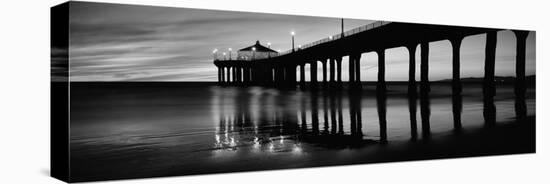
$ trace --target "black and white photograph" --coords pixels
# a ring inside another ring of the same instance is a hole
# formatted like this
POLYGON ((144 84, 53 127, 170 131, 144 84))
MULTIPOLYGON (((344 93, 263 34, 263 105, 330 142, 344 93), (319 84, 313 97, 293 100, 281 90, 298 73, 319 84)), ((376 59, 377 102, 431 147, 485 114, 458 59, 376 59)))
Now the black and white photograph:
POLYGON ((549 30, 544 2, 531 0, 518 1, 354 0, 303 1, 213 0, 189 1, 158 0, 47 0, 43 1, 5 1, 2 7, 2 73, 0 151, 0 183, 179 183, 200 184, 375 183, 548 183, 548 118, 545 114, 549 101, 547 81, 549 30))
MULTIPOLYGON (((306 16, 84 2, 64 3, 52 9, 52 38, 52 107, 68 104, 67 170, 59 173, 72 182, 296 168, 510 154, 535 153, 535 79, 535 31, 500 28, 489 28, 306 16)), ((67 115, 52 114, 52 128, 62 118, 67 115)))

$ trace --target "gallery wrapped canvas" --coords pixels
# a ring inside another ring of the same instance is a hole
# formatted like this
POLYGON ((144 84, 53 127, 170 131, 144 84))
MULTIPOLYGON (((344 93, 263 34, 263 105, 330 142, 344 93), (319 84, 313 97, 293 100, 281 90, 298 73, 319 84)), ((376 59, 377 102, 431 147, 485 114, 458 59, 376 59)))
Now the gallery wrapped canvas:
POLYGON ((51 8, 51 176, 64 181, 73 182, 297 168, 525 153, 535 153, 535 31, 476 27, 272 14, 70 1, 51 8))

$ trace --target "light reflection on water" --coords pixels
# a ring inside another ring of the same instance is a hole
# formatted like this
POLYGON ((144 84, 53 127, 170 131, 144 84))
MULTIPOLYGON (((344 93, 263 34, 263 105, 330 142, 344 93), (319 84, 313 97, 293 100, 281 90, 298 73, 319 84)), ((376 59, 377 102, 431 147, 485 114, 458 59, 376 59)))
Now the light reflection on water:
POLYGON ((429 141, 432 134, 477 130, 488 126, 486 120, 494 118, 497 124, 509 123, 516 118, 516 106, 525 108, 528 116, 535 115, 535 88, 527 88, 526 99, 515 100, 513 86, 499 86, 493 100, 484 100, 480 85, 465 85, 459 98, 452 95, 450 85, 434 83, 428 99, 407 97, 407 85, 388 84, 387 92, 378 93, 374 86, 364 86, 362 90, 311 91, 291 90, 286 91, 259 87, 221 87, 213 85, 179 86, 172 84, 153 86, 126 86, 117 84, 91 86, 82 84, 82 86, 74 85, 71 90, 71 156, 73 175, 80 178, 162 175, 173 173, 183 174, 250 169, 283 168, 322 165, 327 163, 336 164, 365 162, 381 148, 376 146, 411 141, 429 141), (484 112, 493 105, 496 110, 494 114, 484 112), (364 157, 356 160, 358 154, 364 157))
MULTIPOLYGON (((220 104, 211 106, 212 116, 219 120, 216 128, 214 148, 234 151, 244 147, 252 146, 252 152, 303 152, 302 144, 312 145, 319 148, 330 149, 343 149, 361 147, 366 145, 396 141, 429 139, 431 134, 452 131, 459 132, 464 130, 480 128, 487 126, 486 117, 482 112, 492 105, 497 109, 497 114, 488 115, 500 123, 509 122, 515 120, 514 108, 514 95, 511 86, 500 86, 495 101, 481 97, 481 89, 471 84, 464 87, 464 92, 458 96, 452 96, 448 84, 434 84, 428 98, 407 95, 405 85, 390 85, 388 91, 381 93, 377 93, 375 88, 367 87, 360 92, 356 90, 316 91, 278 91, 273 89, 257 87, 246 88, 232 87, 221 88, 216 86, 210 89, 213 94, 212 104, 220 104), (218 139, 220 134, 225 135, 224 139, 218 139)), ((528 115, 533 115, 535 106, 534 91, 530 89, 527 96, 526 104, 528 115)))

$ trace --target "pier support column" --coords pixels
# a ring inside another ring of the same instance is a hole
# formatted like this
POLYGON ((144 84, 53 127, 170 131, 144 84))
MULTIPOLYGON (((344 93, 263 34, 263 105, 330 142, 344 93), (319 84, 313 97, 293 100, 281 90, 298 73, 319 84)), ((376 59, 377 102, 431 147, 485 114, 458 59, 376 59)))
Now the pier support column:
POLYGON ((250 85, 254 85, 258 84, 259 78, 260 78, 258 71, 258 66, 254 65, 253 64, 250 68, 251 72, 250 70, 251 76, 250 81, 250 85))
POLYGON ((422 43, 421 44, 421 62, 420 69, 421 75, 420 73, 421 81, 421 86, 426 87, 427 92, 429 92, 430 91, 429 86, 429 80, 428 76, 429 68, 429 64, 428 60, 429 56, 429 44, 428 42, 424 42, 422 43))
POLYGON ((296 66, 298 65, 290 64, 286 66, 286 70, 285 72, 286 78, 285 78, 288 85, 288 87, 293 88, 297 87, 296 86, 296 66))
POLYGON ((248 85, 253 85, 255 80, 256 80, 257 77, 255 76, 256 74, 254 71, 256 67, 253 65, 251 64, 247 66, 248 70, 248 85))
POLYGON ((224 67, 223 66, 218 68, 220 73, 219 74, 220 80, 220 84, 222 84, 223 86, 224 82, 224 78, 225 76, 224 71, 224 67))
POLYGON ((243 80, 242 80, 244 85, 249 85, 250 81, 250 67, 246 66, 244 66, 243 69, 243 80))
POLYGON ((355 82, 359 88, 360 86, 361 88, 361 71, 360 62, 361 54, 359 53, 360 54, 355 54, 354 58, 355 74, 355 82))
POLYGON ((241 66, 237 66, 236 69, 237 70, 236 75, 237 75, 236 78, 237 83, 240 84, 242 83, 242 68, 241 66))
POLYGON ((221 74, 222 76, 221 68, 219 67, 217 67, 218 75, 218 84, 219 86, 222 82, 222 77, 221 74))
POLYGON ((355 64, 353 55, 351 55, 348 57, 349 61, 349 82, 348 82, 350 86, 353 86, 355 81, 355 64))
POLYGON ((236 82, 236 68, 237 67, 233 66, 231 68, 231 83, 233 86, 236 82))
POLYGON ((452 71, 453 75, 452 82, 452 104, 453 118, 454 132, 461 132, 462 128, 461 118, 462 108, 462 98, 461 94, 462 90, 462 86, 460 76, 460 48, 463 37, 461 36, 457 36, 450 39, 451 44, 452 48, 452 71))
POLYGON ((268 85, 271 81, 273 75, 272 72, 271 68, 264 64, 259 67, 259 71, 257 71, 262 73, 258 73, 258 76, 262 77, 259 79, 262 86, 268 85))
POLYGON ((329 79, 330 83, 334 83, 335 81, 335 68, 336 62, 334 58, 330 58, 332 59, 329 59, 330 70, 329 71, 329 79))
POLYGON ((285 75, 284 71, 285 72, 284 66, 279 66, 281 65, 277 66, 276 65, 275 72, 275 84, 278 88, 279 87, 284 84, 285 78, 284 73, 285 75))
POLYGON ((422 125, 422 135, 424 139, 429 139, 431 134, 430 121, 430 116, 431 112, 430 107, 430 102, 429 95, 430 87, 428 75, 429 65, 428 66, 429 60, 429 42, 422 42, 421 45, 421 67, 420 65, 421 72, 420 95, 420 105, 421 109, 420 110, 422 125))
POLYGON ((235 85, 238 84, 238 78, 239 80, 238 76, 239 78, 238 73, 238 68, 237 66, 233 66, 235 67, 231 67, 233 68, 233 73, 234 71, 233 76, 233 82, 235 85))
POLYGON ((525 72, 526 50, 526 40, 529 33, 528 31, 514 31, 514 32, 516 36, 517 43, 516 50, 516 91, 515 89, 516 94, 520 93, 524 93, 524 91, 517 91, 520 90, 525 90, 525 72))
POLYGON ((527 31, 513 31, 515 34, 517 42, 516 51, 516 69, 515 94, 516 98, 515 103, 515 107, 516 117, 519 121, 525 119, 527 112, 525 100, 525 93, 526 89, 525 80, 525 71, 526 49, 526 40, 528 36, 529 32, 527 31))
POLYGON ((376 50, 378 57, 378 79, 377 84, 378 88, 384 89, 386 88, 385 81, 385 49, 381 49, 377 51, 376 50))
POLYGON ((459 94, 462 90, 462 87, 460 79, 460 48, 463 37, 457 37, 449 39, 451 43, 452 49, 452 68, 453 78, 452 80, 453 92, 458 92, 459 94))
POLYGON ((487 32, 485 54, 486 54, 484 72, 485 70, 483 86, 484 104, 484 112, 483 112, 486 125, 491 126, 495 124, 496 118, 496 108, 494 104, 494 100, 493 98, 496 92, 495 89, 494 77, 495 69, 495 57, 496 51, 497 35, 496 31, 487 32))
POLYGON ((408 46, 407 47, 407 48, 409 52, 409 66, 408 85, 408 92, 409 94, 414 91, 416 94, 416 78, 415 80, 416 74, 415 75, 416 69, 416 60, 415 62, 416 50, 417 44, 412 44, 408 46))
POLYGON ((317 82, 317 62, 319 61, 313 61, 310 65, 310 82, 312 86, 312 87, 316 87, 318 85, 317 82))
POLYGON ((304 63, 300 65, 300 86, 303 87, 305 86, 305 63, 304 63))
POLYGON ((327 79, 327 59, 323 59, 322 61, 321 59, 322 66, 322 70, 323 74, 322 72, 323 80, 323 85, 327 85, 326 84, 328 80, 327 79))
POLYGON ((497 33, 495 32, 490 32, 488 33, 487 33, 485 53, 486 55, 485 60, 484 73, 485 71, 484 78, 484 92, 488 95, 494 96, 494 84, 495 62, 496 45, 497 39, 497 33))
POLYGON ((385 49, 381 48, 383 49, 378 49, 376 52, 378 56, 378 75, 376 91, 377 104, 377 108, 379 119, 380 135, 380 139, 381 143, 386 143, 387 141, 387 128, 386 111, 387 113, 386 105, 387 95, 386 91, 385 76, 385 49))
POLYGON ((254 81, 254 68, 253 66, 249 66, 248 68, 249 72, 248 70, 249 74, 248 72, 249 80, 248 78, 249 82, 249 85, 252 85, 254 81))
POLYGON ((228 85, 229 85, 231 80, 231 76, 229 75, 231 75, 231 71, 230 67, 224 67, 225 69, 224 68, 226 75, 225 84, 228 85))
POLYGON ((241 79, 241 83, 244 85, 247 85, 248 82, 250 77, 249 78, 250 74, 250 71, 247 66, 243 66, 242 68, 241 66, 242 75, 241 79))
POLYGON ((416 73, 415 75, 416 69, 416 63, 415 59, 416 53, 416 49, 418 44, 414 43, 407 46, 407 47, 409 54, 409 64, 408 87, 408 96, 409 114, 411 134, 411 139, 416 141, 417 137, 417 102, 417 95, 416 78, 415 80, 416 73))
POLYGON ((265 72, 263 66, 258 64, 255 64, 253 71, 252 71, 254 78, 253 80, 256 85, 263 85, 266 79, 265 78, 265 74, 268 72, 265 72))
POLYGON ((338 57, 338 59, 337 57, 335 61, 336 63, 336 75, 337 73, 336 79, 339 85, 343 84, 342 83, 342 57, 338 57))

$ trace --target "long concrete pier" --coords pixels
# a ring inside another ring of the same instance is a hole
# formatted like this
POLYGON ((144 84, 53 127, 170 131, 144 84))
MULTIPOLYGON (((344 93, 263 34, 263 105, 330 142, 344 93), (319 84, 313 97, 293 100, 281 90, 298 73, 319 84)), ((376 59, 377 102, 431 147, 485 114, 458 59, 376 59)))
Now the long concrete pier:
MULTIPOLYGON (((270 86, 280 88, 287 88, 306 87, 305 75, 308 64, 311 76, 308 87, 317 87, 320 83, 341 86, 342 82, 342 58, 349 56, 349 86, 360 86, 361 80, 360 60, 363 53, 374 52, 378 55, 378 77, 377 81, 380 87, 385 86, 385 50, 404 46, 409 52, 409 80, 410 86, 415 86, 415 52, 418 45, 420 45, 421 58, 420 65, 420 84, 429 91, 429 85, 422 85, 429 83, 428 75, 429 69, 429 43, 444 40, 449 40, 452 47, 452 75, 453 91, 457 93, 461 92, 460 73, 460 49, 462 40, 467 36, 485 34, 487 39, 485 52, 484 75, 484 95, 494 95, 495 56, 497 39, 496 34, 504 29, 468 27, 392 22, 379 21, 305 45, 298 49, 293 49, 273 57, 253 60, 213 60, 218 70, 218 80, 221 85, 229 85, 248 86, 253 85, 270 86), (317 78, 317 68, 319 64, 322 69, 322 79, 317 78), (297 71, 299 67, 300 81, 297 81, 297 71), (327 71, 327 66, 331 67, 327 71)), ((526 41, 529 31, 517 30, 511 30, 515 33, 517 40, 516 75, 519 87, 515 91, 521 93, 521 84, 525 79, 525 49, 526 41)))

